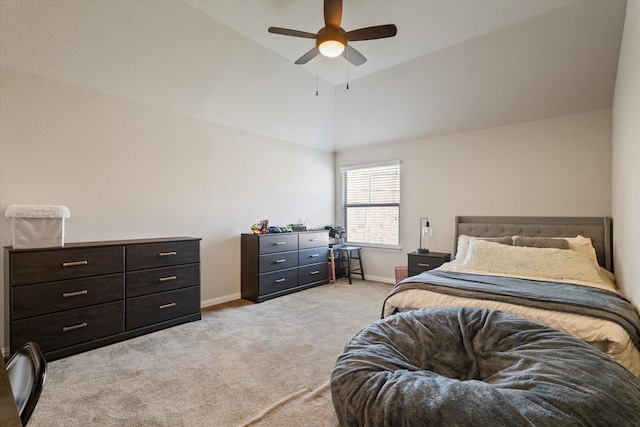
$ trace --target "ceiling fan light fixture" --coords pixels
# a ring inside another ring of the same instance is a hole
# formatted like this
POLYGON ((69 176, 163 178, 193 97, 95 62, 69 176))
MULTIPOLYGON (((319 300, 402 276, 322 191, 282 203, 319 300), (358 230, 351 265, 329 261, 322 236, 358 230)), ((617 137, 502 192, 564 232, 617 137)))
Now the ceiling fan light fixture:
POLYGON ((394 24, 378 25, 358 29, 347 32, 341 26, 343 0, 324 0, 324 26, 315 34, 309 32, 277 27, 269 27, 267 32, 288 36, 311 39, 315 39, 315 46, 295 61, 295 64, 302 65, 319 55, 332 58, 342 55, 350 63, 356 66, 364 64, 367 60, 360 52, 352 47, 349 43, 354 42, 394 37, 397 33, 397 28, 394 24))
POLYGON ((329 39, 322 42, 317 46, 321 54, 327 57, 336 57, 342 54, 345 49, 345 45, 341 41, 329 39))

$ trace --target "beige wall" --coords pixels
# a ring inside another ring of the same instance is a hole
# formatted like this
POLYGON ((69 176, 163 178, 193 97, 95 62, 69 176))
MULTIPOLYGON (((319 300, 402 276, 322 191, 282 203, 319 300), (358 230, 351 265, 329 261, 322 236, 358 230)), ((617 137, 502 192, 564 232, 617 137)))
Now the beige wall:
POLYGON ((2 66, 133 100, 162 109, 326 151, 332 151, 334 128, 334 87, 286 58, 267 49, 183 1, 50 1, 30 0, 4 1, 0 2, 0 62, 2 66))
POLYGON ((437 242, 435 250, 441 252, 451 252, 454 244, 454 216, 459 215, 607 216, 611 216, 611 110, 562 117, 434 138, 380 145, 342 151, 336 155, 336 218, 341 218, 340 206, 341 196, 339 167, 350 165, 399 159, 401 163, 401 251, 365 249, 363 255, 367 275, 371 278, 392 281, 394 277, 394 266, 407 264, 406 253, 416 250, 419 245, 419 217, 426 216, 430 218, 437 242))
MULTIPOLYGON (((406 265, 406 253, 418 248, 418 217, 428 215, 436 233, 437 250, 450 252, 453 245, 453 216, 463 214, 512 215, 614 215, 616 271, 620 282, 636 302, 640 300, 638 229, 638 152, 640 12, 640 4, 629 1, 613 111, 604 110, 458 134, 343 150, 334 155, 311 148, 331 145, 334 132, 333 105, 354 97, 357 84, 335 100, 332 87, 320 81, 320 97, 312 96, 316 77, 295 71, 288 60, 269 53, 181 3, 166 3, 162 8, 144 3, 122 3, 113 8, 98 2, 54 4, 5 2, 3 27, 0 115, 0 212, 13 203, 48 203, 69 205, 73 216, 67 221, 67 241, 80 241, 185 235, 202 237, 202 302, 211 303, 239 296, 239 236, 253 222, 267 217, 274 225, 302 221, 321 226, 339 220, 340 193, 334 182, 340 166, 396 159, 402 160, 401 251, 365 250, 365 265, 369 278, 392 281, 394 265, 406 265), (158 27, 111 26, 127 17, 136 22, 152 16, 158 27), (96 52, 87 40, 101 33, 111 44, 96 52), (162 42, 164 35, 178 33, 180 42, 169 46, 162 42), (165 61, 186 52, 190 60, 165 61), (86 25, 78 15, 96 20, 86 25), (105 8, 97 13, 86 13, 86 9, 105 8), (159 65, 149 73, 150 64, 159 65)), ((0 244, 11 245, 10 220, 0 216, 0 244)), ((359 135, 368 124, 348 116, 359 135)))
POLYGON ((613 171, 612 206, 614 225, 614 254, 615 268, 618 284, 625 293, 636 305, 640 305, 640 222, 640 55, 640 1, 628 1, 627 11, 618 69, 613 108, 613 171))
MULTIPOLYGON (((202 238, 202 299, 205 304, 240 296, 240 233, 248 231, 251 224, 267 217, 276 226, 307 220, 307 224, 324 226, 334 221, 333 154, 153 107, 137 102, 2 67, 0 120, 0 212, 12 204, 63 204, 70 208, 71 216, 66 223, 66 242, 187 235, 202 238)), ((0 241, 3 246, 12 245, 10 219, 0 216, 0 241)))

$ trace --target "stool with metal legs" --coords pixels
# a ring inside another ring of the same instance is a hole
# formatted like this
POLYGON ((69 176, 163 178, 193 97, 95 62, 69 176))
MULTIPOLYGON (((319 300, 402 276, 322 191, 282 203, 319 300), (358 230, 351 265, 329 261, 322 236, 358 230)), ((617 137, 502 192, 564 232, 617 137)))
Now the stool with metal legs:
POLYGON ((347 276, 350 284, 352 284, 352 273, 359 273, 363 281, 365 278, 363 264, 361 253, 361 247, 346 245, 334 245, 332 249, 338 254, 338 259, 341 265, 345 267, 347 271, 347 276), (358 267, 354 269, 352 264, 354 260, 358 260, 358 267))

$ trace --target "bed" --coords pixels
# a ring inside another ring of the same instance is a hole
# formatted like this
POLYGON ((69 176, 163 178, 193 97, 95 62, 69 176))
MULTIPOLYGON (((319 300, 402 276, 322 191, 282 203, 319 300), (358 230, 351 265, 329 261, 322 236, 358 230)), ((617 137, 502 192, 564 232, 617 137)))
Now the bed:
POLYGON ((408 278, 397 284, 384 301, 382 318, 359 331, 345 346, 337 360, 330 381, 333 402, 339 422, 344 426, 389 425, 569 426, 594 425, 640 426, 640 318, 634 307, 617 292, 612 271, 611 222, 608 218, 574 217, 457 217, 454 260, 436 269, 408 278))
POLYGON ((640 318, 635 308, 616 291, 612 257, 611 220, 605 217, 516 217, 460 216, 455 220, 456 240, 453 260, 434 270, 410 277, 395 286, 383 304, 382 317, 420 308, 465 306, 498 310, 548 325, 575 336, 599 349, 631 371, 635 376, 640 376, 640 318), (518 245, 514 244, 517 235, 518 245))

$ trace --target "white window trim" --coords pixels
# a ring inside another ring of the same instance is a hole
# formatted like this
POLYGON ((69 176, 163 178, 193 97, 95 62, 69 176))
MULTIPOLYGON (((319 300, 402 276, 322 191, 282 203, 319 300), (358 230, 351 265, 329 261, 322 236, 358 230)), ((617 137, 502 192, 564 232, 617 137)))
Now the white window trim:
POLYGON ((381 162, 362 164, 347 166, 340 167, 340 171, 343 172, 351 170, 363 169, 368 168, 378 167, 391 166, 400 166, 401 164, 400 160, 395 160, 393 161, 381 162))
MULTIPOLYGON (((399 251, 402 249, 400 242, 400 222, 398 222, 398 245, 389 245, 360 242, 350 242, 348 229, 345 244, 354 244, 363 247, 382 250, 399 251)), ((392 160, 394 161, 379 162, 346 166, 339 167, 342 174, 351 170, 355 170, 378 167, 393 166, 398 166, 400 172, 401 160, 392 160)), ((344 223, 344 188, 342 185, 341 192, 341 215, 344 223)), ((400 215, 401 209, 401 204, 399 201, 398 206, 398 215, 400 215)), ((346 224, 343 225, 346 230, 346 224)))

